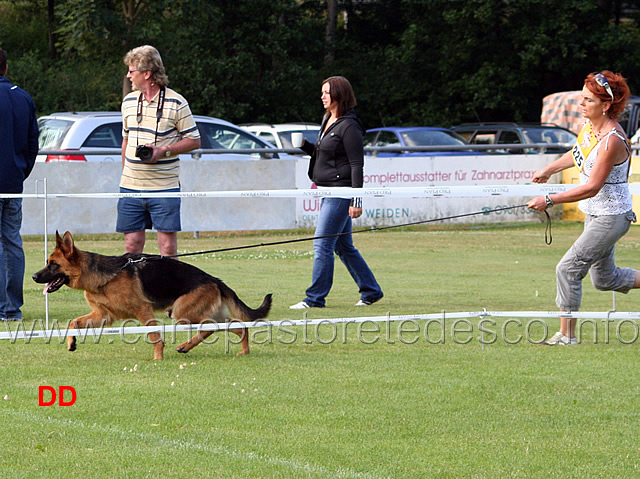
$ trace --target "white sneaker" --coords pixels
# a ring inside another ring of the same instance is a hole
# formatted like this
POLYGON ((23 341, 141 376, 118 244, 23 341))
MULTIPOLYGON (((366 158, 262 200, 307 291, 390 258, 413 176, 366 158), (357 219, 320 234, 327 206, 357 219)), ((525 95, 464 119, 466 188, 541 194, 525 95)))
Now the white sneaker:
POLYGON ((303 301, 300 302, 290 306, 290 309, 295 310, 299 310, 311 308, 311 306, 305 302, 303 301))
POLYGON ((368 300, 360 300, 354 305, 357 306, 368 306, 374 303, 379 301, 384 296, 380 296, 380 297, 372 301, 368 300))
POLYGON ((557 332, 548 340, 542 343, 546 345, 557 345, 561 346, 570 345, 577 345, 577 338, 570 338, 566 336, 560 332, 557 332))

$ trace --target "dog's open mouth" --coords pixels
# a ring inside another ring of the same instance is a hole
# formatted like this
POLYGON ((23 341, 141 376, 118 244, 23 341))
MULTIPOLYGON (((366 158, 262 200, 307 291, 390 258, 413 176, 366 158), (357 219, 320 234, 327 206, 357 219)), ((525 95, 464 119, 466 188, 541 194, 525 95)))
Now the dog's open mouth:
POLYGON ((53 293, 59 289, 70 280, 66 275, 59 275, 51 281, 44 286, 43 294, 53 293))

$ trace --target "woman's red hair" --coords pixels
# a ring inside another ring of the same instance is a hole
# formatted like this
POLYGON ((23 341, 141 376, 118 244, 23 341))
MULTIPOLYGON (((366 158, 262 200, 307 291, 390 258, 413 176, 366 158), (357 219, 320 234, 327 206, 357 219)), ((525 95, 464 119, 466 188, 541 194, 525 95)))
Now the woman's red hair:
POLYGON ((621 74, 612 72, 604 69, 602 72, 595 72, 589 74, 584 81, 584 85, 595 95, 602 101, 607 101, 611 102, 611 106, 608 111, 610 117, 617 120, 625 108, 631 93, 625 78, 621 74), (614 97, 612 100, 605 87, 600 86, 596 81, 595 76, 600 73, 606 77, 614 97))

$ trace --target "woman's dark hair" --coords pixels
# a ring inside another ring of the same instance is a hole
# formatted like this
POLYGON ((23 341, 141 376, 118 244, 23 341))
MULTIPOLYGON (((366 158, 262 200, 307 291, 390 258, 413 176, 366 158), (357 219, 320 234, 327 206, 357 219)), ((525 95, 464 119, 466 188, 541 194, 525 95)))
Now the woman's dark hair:
POLYGON ((346 114, 350 110, 354 108, 357 104, 355 95, 352 87, 349 81, 345 77, 339 76, 333 76, 324 80, 322 84, 329 84, 330 89, 329 91, 332 101, 337 104, 337 116, 340 117, 346 114))
POLYGON ((594 72, 589 74, 584 81, 584 85, 595 95, 602 101, 610 101, 611 105, 608 111, 609 116, 616 121, 625 108, 631 94, 625 78, 621 74, 612 72, 604 69, 602 72, 594 72), (613 100, 605 87, 599 84, 603 82, 597 77, 601 75, 605 77, 613 95, 613 100))

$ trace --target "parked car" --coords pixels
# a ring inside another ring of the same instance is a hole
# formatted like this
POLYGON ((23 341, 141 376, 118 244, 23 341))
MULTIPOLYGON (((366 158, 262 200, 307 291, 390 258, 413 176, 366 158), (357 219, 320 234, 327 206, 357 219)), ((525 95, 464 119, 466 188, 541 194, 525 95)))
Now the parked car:
MULTIPOLYGON (((526 123, 492 122, 490 123, 468 123, 452 127, 452 129, 472 144, 523 144, 544 143, 555 146, 551 146, 545 149, 545 153, 564 153, 568 149, 567 145, 575 143, 577 135, 571 131, 552 123, 526 123), (557 146, 562 144, 566 146, 557 146)), ((533 148, 526 149, 516 148, 499 148, 485 151, 492 153, 508 153, 512 154, 529 153, 536 153, 540 150, 533 148)))
POLYGON ((317 140, 320 128, 320 125, 315 123, 296 123, 276 124, 254 123, 248 124, 240 124, 241 127, 279 148, 293 148, 291 137, 292 133, 296 132, 300 132, 307 141, 315 144, 317 140))
MULTIPOLYGON (((63 155, 39 155, 38 161, 121 161, 122 127, 122 118, 120 112, 62 112, 40 117, 38 123, 40 129, 39 150, 70 151, 63 155), (107 154, 91 155, 78 154, 73 151, 81 149, 105 152, 107 154)), ((201 149, 232 149, 275 148, 273 145, 227 121, 211 117, 194 115, 201 135, 201 149)), ((219 154, 207 153, 199 156, 199 160, 252 160, 278 158, 294 158, 293 156, 275 153, 229 153, 219 154)), ((180 155, 181 161, 194 159, 191 153, 180 155)))
POLYGON ((412 156, 444 156, 477 155, 482 153, 470 150, 447 150, 447 146, 457 146, 470 144, 465 139, 450 129, 435 127, 385 127, 366 130, 364 137, 364 147, 370 147, 435 146, 444 148, 438 151, 391 151, 369 152, 365 154, 381 157, 412 156))

